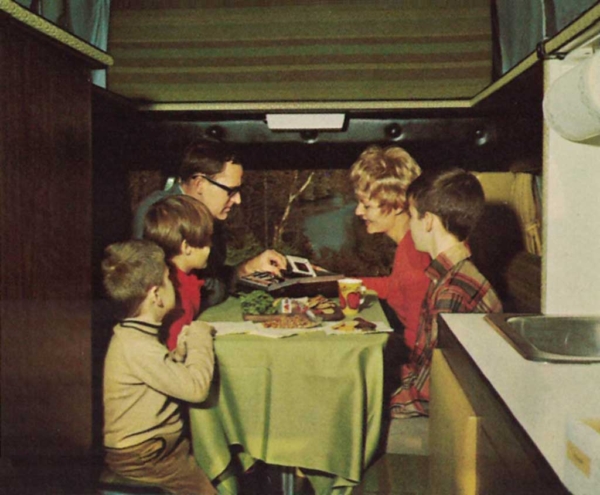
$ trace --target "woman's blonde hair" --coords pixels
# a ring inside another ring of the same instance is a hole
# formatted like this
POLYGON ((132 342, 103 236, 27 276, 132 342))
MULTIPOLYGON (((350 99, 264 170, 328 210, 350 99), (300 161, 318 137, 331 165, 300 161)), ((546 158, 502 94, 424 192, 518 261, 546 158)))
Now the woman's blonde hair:
POLYGON ((377 145, 372 145, 363 151, 355 163, 351 166, 350 176, 355 192, 368 198, 378 201, 381 208, 386 213, 397 208, 403 210, 407 208, 406 190, 412 181, 421 174, 421 169, 415 160, 407 151, 400 147, 394 146, 383 148, 377 145))
POLYGON ((213 231, 213 219, 211 213, 205 205, 191 196, 183 195, 176 195, 166 197, 152 205, 145 216, 143 237, 155 242, 163 249, 168 260, 181 253, 181 243, 185 240, 190 246, 200 248, 211 245, 211 239, 213 231))
POLYGON ((101 265, 104 286, 107 294, 119 307, 121 314, 119 316, 129 317, 136 316, 142 303, 147 296, 149 290, 153 287, 162 285, 166 268, 165 255, 162 249, 154 243, 146 240, 130 240, 109 245, 105 250, 105 256, 101 265))

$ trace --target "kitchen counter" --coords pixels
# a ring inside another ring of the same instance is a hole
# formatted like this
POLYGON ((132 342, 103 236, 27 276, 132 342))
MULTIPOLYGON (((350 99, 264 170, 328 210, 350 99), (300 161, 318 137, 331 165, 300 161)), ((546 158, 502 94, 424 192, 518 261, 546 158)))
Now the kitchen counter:
POLYGON ((507 342, 503 336, 485 321, 483 315, 450 314, 442 316, 450 330, 521 426, 561 480, 565 483, 565 464, 567 460, 565 451, 567 420, 600 417, 600 364, 562 364, 527 361, 507 342))

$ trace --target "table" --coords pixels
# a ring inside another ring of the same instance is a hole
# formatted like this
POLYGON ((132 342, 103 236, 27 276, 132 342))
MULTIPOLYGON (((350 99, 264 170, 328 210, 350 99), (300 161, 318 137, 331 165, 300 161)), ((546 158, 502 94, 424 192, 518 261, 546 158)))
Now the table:
MULTIPOLYGON (((249 335, 228 335, 215 338, 217 373, 209 398, 203 405, 190 408, 190 424, 195 457, 210 478, 215 479, 224 472, 235 455, 246 469, 257 459, 268 464, 301 468, 307 475, 317 494, 348 493, 360 480, 363 472, 375 453, 380 440, 383 400, 383 349, 388 337, 386 333, 335 335, 326 335, 323 331, 278 339, 249 335), (240 452, 232 455, 232 445, 240 452)), ((202 319, 208 321, 238 321, 242 320, 239 300, 231 297, 226 302, 203 313, 202 319)), ((370 320, 387 322, 375 295, 368 293, 367 306, 360 315, 370 320)), ((223 483, 219 491, 226 494, 233 484, 223 483)))

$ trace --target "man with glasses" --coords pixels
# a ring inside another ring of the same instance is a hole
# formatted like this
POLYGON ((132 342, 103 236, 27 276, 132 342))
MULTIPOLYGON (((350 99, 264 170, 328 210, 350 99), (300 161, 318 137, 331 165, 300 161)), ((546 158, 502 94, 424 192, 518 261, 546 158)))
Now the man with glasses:
POLYGON ((228 216, 232 206, 241 203, 241 196, 243 168, 238 158, 221 143, 201 141, 192 144, 186 149, 179 172, 179 181, 165 191, 156 191, 142 201, 135 214, 133 224, 133 238, 141 238, 143 231, 143 220, 150 206, 166 196, 184 194, 194 197, 206 205, 216 220, 212 240, 212 247, 207 267, 202 274, 205 284, 203 288, 202 301, 203 307, 214 305, 224 300, 233 288, 237 278, 258 271, 268 271, 279 275, 281 271, 286 268, 287 262, 284 256, 273 250, 269 250, 235 267, 226 265, 227 250, 222 223, 228 216))

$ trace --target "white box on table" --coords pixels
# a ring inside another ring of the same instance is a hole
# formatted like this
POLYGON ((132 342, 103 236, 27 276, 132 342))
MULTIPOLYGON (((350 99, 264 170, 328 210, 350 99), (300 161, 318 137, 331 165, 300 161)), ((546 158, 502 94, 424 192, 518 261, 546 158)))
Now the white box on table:
POLYGON ((566 487, 575 495, 595 495, 600 493, 600 418, 592 418, 590 419, 575 419, 567 421, 567 428, 565 478, 564 479, 566 487))

